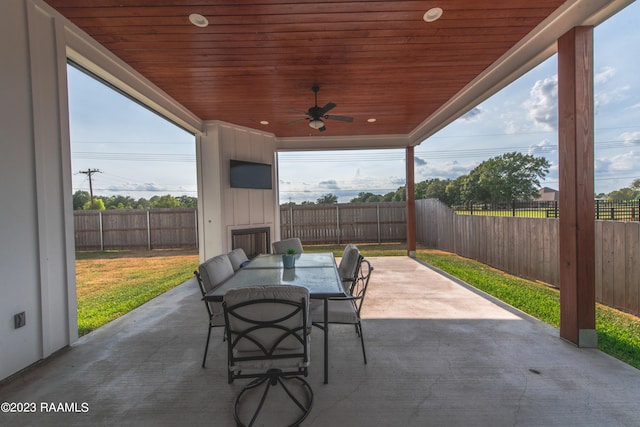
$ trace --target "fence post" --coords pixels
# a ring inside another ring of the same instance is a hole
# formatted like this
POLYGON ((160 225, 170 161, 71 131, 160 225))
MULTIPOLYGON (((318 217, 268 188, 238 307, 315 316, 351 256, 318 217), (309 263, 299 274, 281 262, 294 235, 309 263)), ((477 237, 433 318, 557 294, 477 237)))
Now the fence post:
POLYGON ((512 216, 515 217, 516 215, 516 203, 514 199, 512 202, 512 216))
POLYGON ((146 214, 147 224, 147 240, 148 250, 151 250, 151 243, 150 224, 150 210, 147 210, 146 214))
POLYGON ((340 226, 339 204, 336 204, 336 222, 337 230, 336 228, 337 236, 337 244, 339 245, 341 243, 340 240, 341 233, 340 226))
POLYGON ((596 213, 596 219, 600 219, 600 200, 596 199, 595 203, 596 213))
POLYGON ((198 226, 198 218, 197 209, 195 209, 194 212, 194 218, 195 238, 195 242, 196 248, 199 248, 198 226))
POLYGON ((293 206, 291 205, 289 206, 290 218, 290 236, 288 237, 294 237, 294 233, 293 216, 293 206))
POLYGON ((99 217, 99 225, 100 245, 100 250, 103 251, 104 251, 104 239, 103 232, 104 234, 103 227, 103 222, 102 211, 98 211, 99 217))
POLYGON ((379 203, 376 203, 377 224, 377 236, 378 244, 381 244, 381 236, 380 217, 380 207, 379 203))

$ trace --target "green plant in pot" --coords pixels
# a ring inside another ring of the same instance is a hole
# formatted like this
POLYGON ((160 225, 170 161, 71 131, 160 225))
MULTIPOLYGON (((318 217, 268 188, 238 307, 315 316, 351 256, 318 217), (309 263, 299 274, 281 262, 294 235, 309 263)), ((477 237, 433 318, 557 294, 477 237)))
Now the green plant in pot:
POLYGON ((295 266, 295 256, 297 253, 295 249, 291 248, 287 249, 285 254, 282 255, 283 263, 284 268, 294 268, 295 266))

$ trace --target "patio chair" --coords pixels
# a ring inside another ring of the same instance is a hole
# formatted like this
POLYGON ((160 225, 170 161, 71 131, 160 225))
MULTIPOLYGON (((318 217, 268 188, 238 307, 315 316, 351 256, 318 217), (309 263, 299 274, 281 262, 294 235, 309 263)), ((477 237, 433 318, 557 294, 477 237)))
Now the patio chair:
POLYGON ((303 253, 303 249, 300 238, 295 237, 275 242, 272 245, 274 255, 275 254, 285 254, 288 249, 295 249, 297 254, 303 253))
POLYGON ((309 291, 304 287, 288 285, 265 285, 231 289, 224 296, 223 309, 227 327, 226 331, 228 352, 228 380, 230 384, 237 378, 253 378, 238 394, 233 404, 233 415, 237 425, 253 425, 263 408, 268 394, 271 388, 280 385, 293 404, 285 405, 280 399, 276 405, 279 420, 294 411, 295 421, 287 425, 299 425, 309 414, 313 401, 313 391, 304 377, 308 376, 310 335, 311 326, 308 321, 309 291), (259 393, 263 385, 264 391, 259 393), (249 419, 247 424, 243 419, 249 419), (253 402, 259 398, 258 403, 253 402))
POLYGON ((344 250, 338 266, 338 270, 339 276, 342 280, 345 293, 349 292, 351 287, 358 276, 358 271, 360 263, 362 257, 359 250, 356 245, 349 243, 344 250))
MULTIPOLYGON (((338 272, 345 294, 350 295, 351 289, 352 286, 357 277, 360 263, 362 257, 356 245, 350 243, 344 248, 343 253, 338 266, 338 272)), ((319 310, 324 306, 324 301, 319 299, 312 299, 310 305, 312 311, 317 309, 319 310)))
POLYGON ((249 260, 245 252, 242 248, 236 248, 231 251, 227 254, 232 265, 234 272, 236 272, 245 265, 249 262, 249 260))
POLYGON ((212 327, 225 327, 224 315, 221 302, 205 301, 204 298, 205 294, 214 289, 234 274, 234 270, 227 254, 223 254, 211 258, 199 265, 199 269, 194 271, 209 318, 209 322, 207 338, 203 358, 202 367, 205 367, 212 327))
MULTIPOLYGON (((366 353, 361 321, 361 311, 370 278, 373 268, 368 260, 360 257, 357 279, 353 282, 348 291, 346 297, 334 297, 328 299, 328 323, 333 324, 350 324, 355 325, 356 334, 360 338, 361 342, 364 363, 367 364, 366 353)), ((312 324, 327 333, 324 327, 324 307, 320 304, 313 304, 311 310, 312 324)))

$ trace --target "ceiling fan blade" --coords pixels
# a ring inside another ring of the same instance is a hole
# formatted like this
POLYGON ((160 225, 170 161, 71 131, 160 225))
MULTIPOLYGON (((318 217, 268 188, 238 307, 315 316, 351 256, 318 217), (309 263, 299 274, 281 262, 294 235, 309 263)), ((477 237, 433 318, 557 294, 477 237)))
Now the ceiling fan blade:
POLYGON ((329 119, 342 121, 347 122, 353 122, 353 117, 340 116, 332 115, 325 115, 324 118, 329 119))
POLYGON ((330 102, 320 109, 320 114, 324 115, 325 114, 332 109, 336 107, 336 104, 331 102, 330 102))
POLYGON ((300 109, 287 108, 287 111, 292 112, 301 113, 307 115, 308 115, 308 113, 307 111, 299 110, 300 109))
POLYGON ((293 125, 301 122, 307 120, 306 118, 301 118, 296 120, 295 120, 288 123, 286 124, 289 125, 293 125))

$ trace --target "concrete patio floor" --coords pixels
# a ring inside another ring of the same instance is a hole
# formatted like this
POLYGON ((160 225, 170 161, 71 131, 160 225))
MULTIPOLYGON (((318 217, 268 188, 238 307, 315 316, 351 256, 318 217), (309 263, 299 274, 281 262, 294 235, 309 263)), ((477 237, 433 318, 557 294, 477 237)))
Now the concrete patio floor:
MULTIPOLYGON (((405 257, 369 258, 375 268, 365 304, 363 325, 369 364, 364 365, 359 341, 352 326, 331 326, 330 333, 329 385, 322 382, 322 331, 313 330, 311 374, 308 379, 315 393, 313 409, 304 426, 640 426, 640 371, 595 349, 579 349, 559 338, 558 331, 470 288, 405 257)), ((81 339, 71 347, 0 385, 0 402, 35 402, 36 413, 0 413, 0 426, 234 426, 230 408, 236 392, 245 384, 239 379, 230 386, 226 380, 226 345, 222 340, 222 328, 213 329, 206 370, 200 367, 206 335, 206 315, 195 281, 191 280, 81 339), (76 404, 77 412, 60 411, 60 404, 76 404)), ((284 425, 279 411, 270 405, 267 425, 284 425)))

